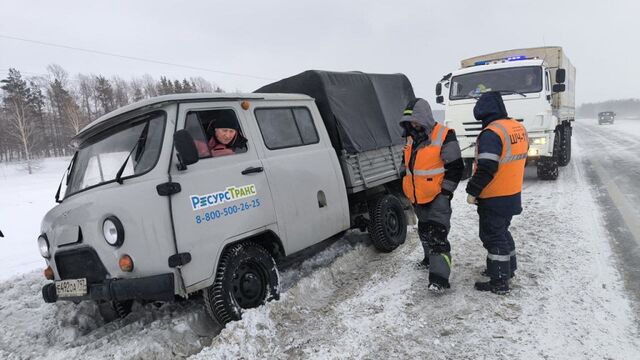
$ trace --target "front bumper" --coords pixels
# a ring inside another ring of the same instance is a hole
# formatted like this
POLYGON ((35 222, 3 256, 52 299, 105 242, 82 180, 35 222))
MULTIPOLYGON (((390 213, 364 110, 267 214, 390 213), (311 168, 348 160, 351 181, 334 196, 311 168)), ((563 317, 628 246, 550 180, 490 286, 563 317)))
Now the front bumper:
POLYGON ((108 279, 100 283, 87 284, 87 294, 79 297, 69 297, 59 298, 56 291, 55 283, 46 284, 42 289, 42 294, 45 302, 52 303, 60 300, 73 301, 94 300, 119 301, 135 299, 136 300, 148 300, 169 301, 174 299, 174 277, 173 273, 166 273, 147 277, 127 279, 108 279))
POLYGON ((549 157, 553 156, 553 144, 555 140, 554 133, 552 132, 548 132, 546 133, 530 133, 529 136, 530 141, 529 145, 528 156, 529 159, 533 159, 541 157, 549 157))

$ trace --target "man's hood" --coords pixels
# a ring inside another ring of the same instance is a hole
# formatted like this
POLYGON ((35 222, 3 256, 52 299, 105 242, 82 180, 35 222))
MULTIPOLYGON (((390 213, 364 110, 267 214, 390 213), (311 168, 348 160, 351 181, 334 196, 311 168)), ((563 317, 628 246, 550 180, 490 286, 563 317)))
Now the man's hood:
POLYGON ((400 126, 404 128, 403 123, 408 122, 417 122, 425 128, 427 134, 430 134, 436 122, 433 116, 431 108, 428 102, 422 98, 418 98, 410 102, 407 106, 399 122, 400 126))
POLYGON ((482 121, 484 127, 485 127, 494 120, 508 118, 508 115, 501 94, 498 92, 493 91, 484 93, 478 100, 473 110, 474 116, 476 119, 482 121))

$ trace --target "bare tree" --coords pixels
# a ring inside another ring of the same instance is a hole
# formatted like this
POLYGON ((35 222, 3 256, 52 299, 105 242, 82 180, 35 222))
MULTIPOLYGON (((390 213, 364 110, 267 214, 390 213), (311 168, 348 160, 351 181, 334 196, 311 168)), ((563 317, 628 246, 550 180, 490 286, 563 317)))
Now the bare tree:
POLYGON ((117 108, 130 104, 128 93, 129 89, 129 84, 121 78, 117 76, 112 77, 111 82, 113 85, 113 93, 115 105, 116 109, 117 108))
POLYGON ((8 78, 2 81, 3 85, 2 88, 6 93, 3 100, 7 123, 7 133, 19 142, 22 148, 21 150, 27 163, 28 173, 32 174, 31 157, 31 149, 35 139, 34 135, 35 131, 34 120, 29 102, 30 94, 30 90, 27 85, 26 81, 22 79, 21 74, 15 69, 10 69, 8 78))
POLYGON ((78 80, 77 91, 79 96, 80 104, 79 104, 87 119, 89 119, 93 117, 96 111, 95 107, 92 108, 91 104, 91 100, 95 98, 95 78, 91 75, 78 74, 77 79, 78 80))
POLYGON ((142 79, 134 78, 130 81, 129 86, 129 96, 128 96, 133 102, 139 101, 145 98, 144 87, 142 79))
POLYGON ((33 118, 29 116, 27 104, 19 99, 12 97, 9 102, 10 104, 7 108, 9 124, 9 133, 20 142, 23 148, 25 159, 27 163, 28 173, 32 175, 31 156, 31 148, 33 145, 35 127, 33 123, 33 118))
POLYGON ((73 135, 77 135, 84 126, 86 122, 80 111, 80 110, 76 103, 72 101, 68 101, 64 106, 65 118, 68 124, 73 131, 73 135))
POLYGON ((190 79, 196 92, 205 93, 209 93, 214 92, 214 88, 212 84, 207 80, 201 77, 192 77, 190 79))
POLYGON ((142 76, 142 81, 145 94, 145 97, 149 98, 158 96, 158 93, 156 87, 156 82, 154 78, 150 75, 146 74, 142 76))

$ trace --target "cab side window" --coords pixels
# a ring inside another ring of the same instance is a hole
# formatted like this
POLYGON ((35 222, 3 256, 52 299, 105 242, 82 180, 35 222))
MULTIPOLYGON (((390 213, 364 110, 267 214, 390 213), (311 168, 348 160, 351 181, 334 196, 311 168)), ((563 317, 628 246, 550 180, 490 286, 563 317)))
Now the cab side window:
POLYGON ((308 108, 302 107, 292 107, 288 108, 264 108, 255 110, 255 115, 265 144, 268 149, 274 150, 318 143, 319 139, 313 120, 308 108))
POLYGON ((247 151, 247 140, 241 127, 235 112, 231 109, 218 109, 214 110, 194 111, 188 112, 185 122, 185 129, 190 133, 194 140, 200 158, 206 158, 237 154, 247 151))

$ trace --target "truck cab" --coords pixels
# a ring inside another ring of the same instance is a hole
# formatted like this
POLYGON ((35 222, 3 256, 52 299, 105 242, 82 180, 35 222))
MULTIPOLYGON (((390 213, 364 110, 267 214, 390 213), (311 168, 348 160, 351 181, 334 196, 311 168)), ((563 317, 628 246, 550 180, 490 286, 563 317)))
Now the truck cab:
MULTIPOLYGON (((500 58, 492 58, 491 54, 476 58, 472 63, 469 59, 462 61, 463 67, 445 76, 436 87, 437 102, 445 105, 445 124, 456 131, 467 169, 471 171, 475 150, 476 139, 482 129, 482 124, 473 117, 473 109, 477 100, 484 92, 497 91, 501 93, 509 116, 523 123, 528 132, 530 143, 527 162, 537 164, 540 178, 557 178, 557 166, 568 163, 567 154, 562 155, 562 151, 568 151, 567 141, 570 145, 570 122, 573 116, 561 113, 565 110, 558 105, 558 94, 565 91, 565 70, 550 66, 548 62, 541 58, 515 54, 517 50, 512 52, 499 54, 500 58)), ((465 177, 472 175, 468 172, 465 177)))
POLYGON ((37 244, 48 265, 44 275, 51 281, 41 289, 45 302, 97 300, 101 312, 107 319, 127 315, 134 300, 169 301, 202 291, 208 313, 221 324, 240 318, 243 309, 256 307, 279 296, 278 262, 352 228, 368 229, 375 245, 384 252, 390 252, 405 241, 406 233, 406 200, 401 196, 398 152, 403 151, 396 145, 370 151, 365 155, 370 164, 360 164, 359 154, 342 153, 340 160, 314 99, 304 94, 249 93, 245 94, 177 94, 148 99, 119 109, 98 119, 83 129, 71 142, 76 151, 56 195, 58 205, 45 214, 37 244), (223 156, 207 150, 215 134, 216 123, 233 124, 246 143, 223 156))

